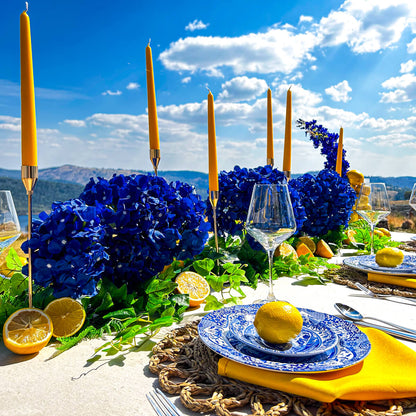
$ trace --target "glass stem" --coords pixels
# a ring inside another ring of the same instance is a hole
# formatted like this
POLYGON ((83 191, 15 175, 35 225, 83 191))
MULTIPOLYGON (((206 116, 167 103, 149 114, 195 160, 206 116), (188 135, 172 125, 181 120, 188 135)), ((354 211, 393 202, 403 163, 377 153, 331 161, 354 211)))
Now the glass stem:
POLYGON ((374 253, 374 230, 375 226, 372 222, 370 225, 371 238, 370 253, 372 256, 374 253))
POLYGON ((272 279, 273 265, 274 249, 270 249, 272 250, 268 250, 269 268, 269 293, 267 297, 267 300, 270 301, 275 301, 276 299, 273 289, 273 277, 272 279))

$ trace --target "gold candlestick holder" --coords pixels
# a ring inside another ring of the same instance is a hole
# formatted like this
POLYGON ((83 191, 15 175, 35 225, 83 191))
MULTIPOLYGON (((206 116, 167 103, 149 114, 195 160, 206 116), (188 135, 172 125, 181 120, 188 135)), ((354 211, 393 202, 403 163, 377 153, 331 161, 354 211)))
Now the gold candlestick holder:
POLYGON ((274 158, 267 158, 267 160, 266 164, 269 165, 273 168, 274 164, 274 158))
POLYGON ((215 242, 215 243, 217 254, 219 251, 218 240, 217 223, 216 210, 217 204, 219 197, 219 191, 210 191, 209 194, 209 198, 213 211, 214 234, 215 242))
POLYGON ((150 159, 154 168, 155 176, 157 176, 158 164, 159 166, 160 158, 160 149, 150 149, 150 159))
POLYGON ((287 179, 289 181, 291 177, 291 171, 283 171, 283 172, 287 179))
MULTIPOLYGON (((38 166, 23 165, 21 168, 21 173, 22 181, 25 187, 27 193, 28 201, 28 242, 31 238, 32 226, 32 199, 33 191, 37 181, 38 177, 38 166)), ((33 291, 32 286, 32 266, 31 249, 29 246, 28 251, 28 292, 29 308, 32 308, 32 295, 33 291)))

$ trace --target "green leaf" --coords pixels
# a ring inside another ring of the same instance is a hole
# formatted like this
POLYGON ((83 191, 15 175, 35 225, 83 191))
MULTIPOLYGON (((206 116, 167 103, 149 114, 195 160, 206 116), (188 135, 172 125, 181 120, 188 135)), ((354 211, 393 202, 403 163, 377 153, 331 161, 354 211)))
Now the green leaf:
POLYGON ((300 280, 297 280, 291 284, 294 285, 305 286, 312 285, 322 285, 326 283, 324 282, 318 278, 309 276, 307 277, 305 277, 300 280))
POLYGON ((6 265, 8 269, 16 271, 20 271, 21 270, 23 265, 21 260, 16 251, 13 247, 11 247, 6 257, 6 265))
POLYGON ((212 310, 216 310, 221 309, 224 305, 223 303, 219 302, 215 296, 211 295, 209 295, 206 299, 206 303, 204 309, 206 311, 212 310))
POLYGON ((192 266, 196 272, 200 274, 202 276, 208 276, 215 266, 215 262, 211 259, 209 258, 205 258, 207 259, 197 260, 193 262, 192 266))
POLYGON ((116 319, 124 319, 134 317, 136 317, 136 313, 134 309, 135 308, 125 308, 123 309, 111 312, 103 316, 103 319, 111 319, 109 318, 116 319))
POLYGON ((114 304, 114 303, 110 294, 108 292, 103 295, 101 303, 95 310, 95 313, 100 313, 98 312, 106 311, 111 308, 114 304))

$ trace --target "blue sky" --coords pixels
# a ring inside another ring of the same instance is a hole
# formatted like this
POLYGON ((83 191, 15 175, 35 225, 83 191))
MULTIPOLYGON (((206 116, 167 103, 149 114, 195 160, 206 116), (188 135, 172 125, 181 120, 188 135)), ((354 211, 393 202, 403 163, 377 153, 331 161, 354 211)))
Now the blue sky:
MULTIPOLYGON (((275 147, 275 166, 281 170, 282 161, 286 91, 291 85, 293 100, 293 119, 316 120, 336 133, 342 125, 344 129, 344 144, 351 167, 369 175, 395 176, 416 175, 416 4, 415 0, 279 1, 122 1, 83 1, 59 2, 48 0, 29 1, 29 15, 31 23, 38 135, 39 168, 73 164, 81 166, 151 170, 148 147, 147 104, 145 69, 145 48, 150 38, 153 54, 161 149, 160 170, 193 170, 207 172, 207 87, 214 93, 219 170, 229 170, 235 165, 255 167, 266 163, 266 88, 272 88, 275 147)), ((25 9, 24 1, 3 1, 0 10, 0 128, 1 168, 20 169, 20 92, 19 15, 25 9)), ((292 173, 323 169, 323 158, 293 122, 292 173)))

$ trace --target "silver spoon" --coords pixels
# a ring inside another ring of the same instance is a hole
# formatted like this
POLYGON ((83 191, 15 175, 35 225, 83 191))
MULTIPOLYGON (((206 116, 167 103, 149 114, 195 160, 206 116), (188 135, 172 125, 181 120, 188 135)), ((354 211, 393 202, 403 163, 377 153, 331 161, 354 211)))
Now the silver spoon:
POLYGON ((365 317, 356 310, 349 306, 345 305, 341 303, 335 303, 334 306, 343 316, 354 321, 360 321, 365 319, 369 319, 378 321, 383 323, 397 328, 401 330, 409 333, 416 334, 416 330, 404 327, 394 323, 377 318, 373 317, 368 317, 370 316, 365 317))
POLYGON ((385 298, 396 297, 397 299, 404 300, 408 300, 416 303, 416 299, 407 297, 404 297, 386 294, 377 294, 372 291, 368 288, 358 282, 354 282, 355 286, 362 291, 371 297, 378 298, 385 298))

